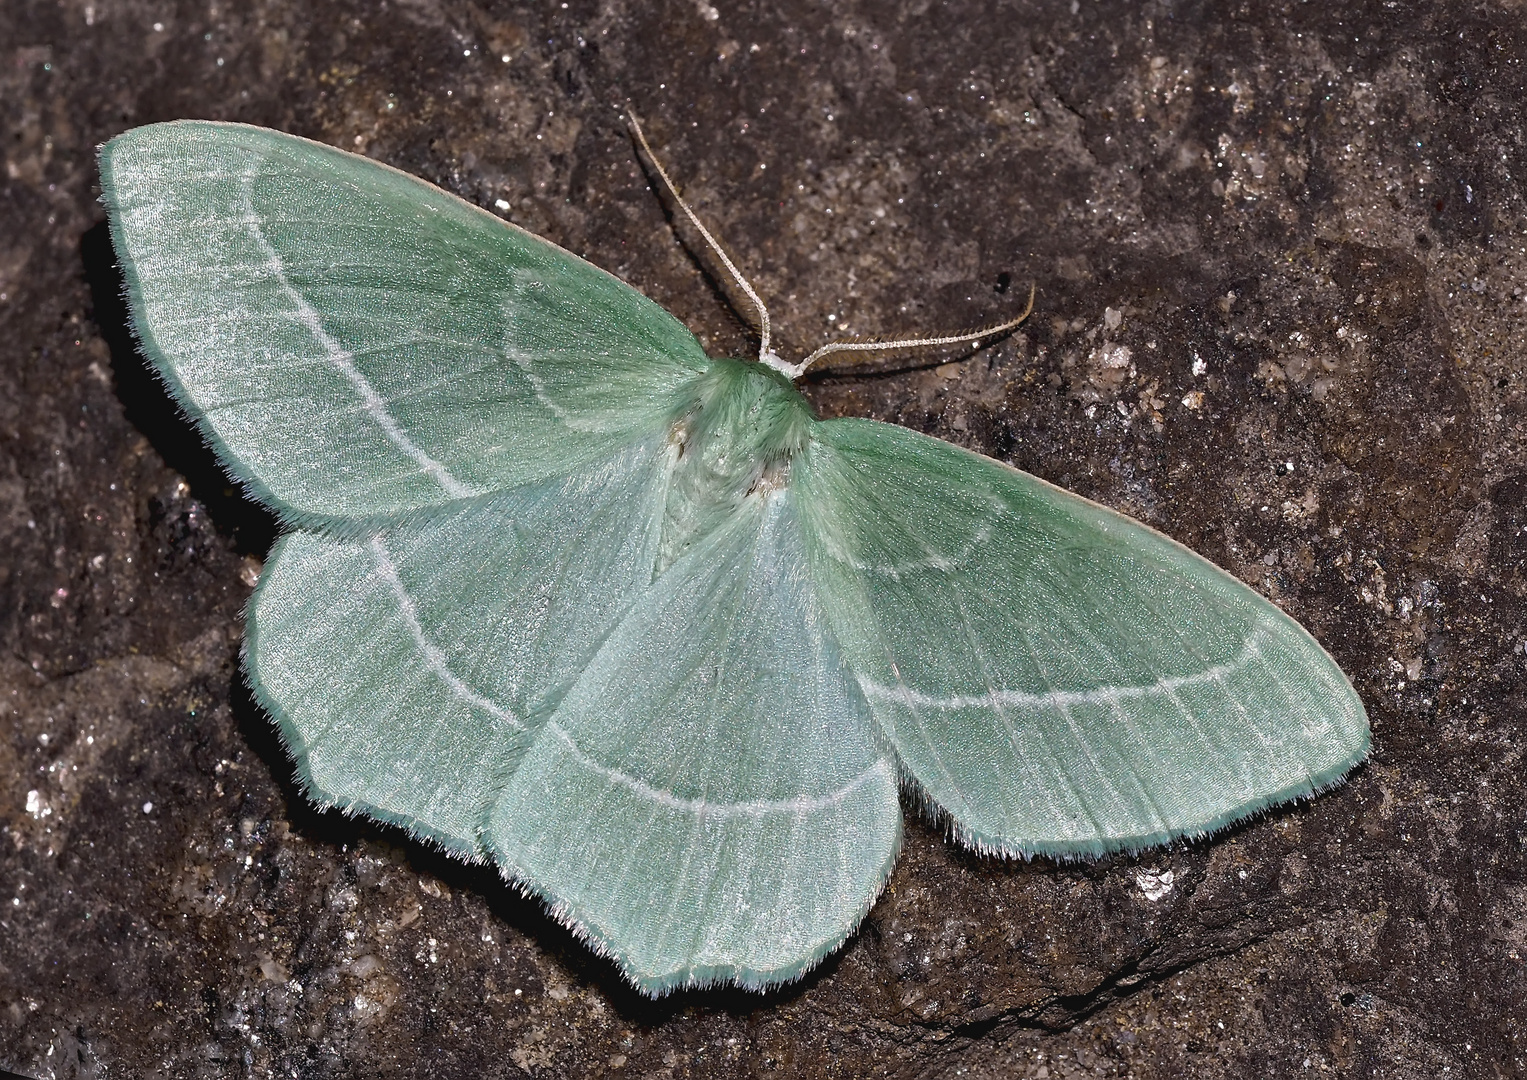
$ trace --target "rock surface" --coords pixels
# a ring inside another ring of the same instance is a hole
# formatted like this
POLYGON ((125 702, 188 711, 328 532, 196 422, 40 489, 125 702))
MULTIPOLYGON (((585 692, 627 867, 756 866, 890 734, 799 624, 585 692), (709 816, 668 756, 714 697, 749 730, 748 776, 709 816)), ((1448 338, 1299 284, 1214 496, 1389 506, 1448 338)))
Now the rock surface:
POLYGON ((1520 350, 1527 305, 1527 28, 1520 3, 870 2, 571 1, 566 3, 11 0, 0 8, 0 1047, 0 1066, 30 1077, 900 1076, 1499 1077, 1527 1074, 1527 730, 1527 368, 1520 350), (939 366, 816 378, 808 392, 822 414, 877 416, 969 445, 1140 517, 1219 562, 1301 619, 1341 661, 1372 711, 1376 752, 1343 788, 1202 842, 1088 866, 983 862, 915 823, 887 892, 849 945, 801 984, 771 994, 687 993, 649 1002, 491 872, 453 864, 394 831, 312 809, 238 675, 240 615, 275 526, 232 490, 132 351, 97 197, 93 147, 128 126, 188 115, 262 123, 360 151, 441 184, 614 271, 678 314, 716 354, 747 355, 750 336, 664 218, 619 119, 628 104, 766 298, 789 357, 834 334, 939 331, 1005 318, 1037 282, 1037 313, 1019 335, 939 366))

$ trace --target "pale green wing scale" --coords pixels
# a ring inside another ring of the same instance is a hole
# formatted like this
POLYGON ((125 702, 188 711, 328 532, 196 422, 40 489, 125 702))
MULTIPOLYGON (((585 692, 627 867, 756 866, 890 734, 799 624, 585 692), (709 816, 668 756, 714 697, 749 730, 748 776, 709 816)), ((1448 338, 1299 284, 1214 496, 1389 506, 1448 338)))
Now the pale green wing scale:
POLYGON ((413 176, 315 142, 244 124, 181 121, 136 128, 108 142, 101 152, 102 185, 142 347, 234 475, 291 521, 314 523, 408 512, 569 473, 665 426, 676 391, 709 364, 695 337, 663 310, 608 273, 413 176))
POLYGON ((786 489, 748 497, 728 521, 675 562, 614 632, 574 685, 505 789, 488 829, 488 844, 503 867, 550 899, 554 911, 619 959, 640 987, 650 992, 722 980, 760 987, 798 977, 843 942, 861 920, 888 875, 901 836, 896 771, 838 651, 805 562, 794 499, 786 489))
POLYGON ((429 516, 414 516, 362 537, 301 529, 280 540, 248 610, 245 667, 257 695, 277 720, 305 785, 317 800, 403 825, 466 857, 480 857, 488 810, 553 709, 630 605, 650 588, 673 452, 663 442, 633 445, 571 476, 460 502, 429 516))
POLYGON ((1335 782, 1368 753, 1368 727, 1363 707, 1342 672, 1307 632, 1265 599, 1194 553, 1142 524, 995 461, 896 426, 851 419, 818 424, 791 477, 806 520, 810 563, 840 646, 905 770, 951 821, 964 843, 994 853, 1090 856, 1204 834, 1264 807, 1309 794, 1335 782))

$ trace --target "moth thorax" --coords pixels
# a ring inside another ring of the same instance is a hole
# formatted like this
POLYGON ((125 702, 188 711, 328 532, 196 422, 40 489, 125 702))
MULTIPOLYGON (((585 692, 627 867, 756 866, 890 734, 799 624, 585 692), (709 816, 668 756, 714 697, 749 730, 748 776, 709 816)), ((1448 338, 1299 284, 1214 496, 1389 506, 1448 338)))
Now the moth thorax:
POLYGON ((714 529, 730 520, 745 501, 781 490, 787 482, 792 458, 803 447, 810 420, 809 406, 788 381, 762 365, 720 359, 697 382, 689 406, 675 422, 670 437, 676 453, 664 515, 659 572, 714 529))

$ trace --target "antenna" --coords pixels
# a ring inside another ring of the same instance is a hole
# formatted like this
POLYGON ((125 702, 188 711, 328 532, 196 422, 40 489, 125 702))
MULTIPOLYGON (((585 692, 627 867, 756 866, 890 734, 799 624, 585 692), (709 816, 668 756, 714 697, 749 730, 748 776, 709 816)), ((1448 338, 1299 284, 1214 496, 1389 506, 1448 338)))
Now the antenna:
POLYGON ((780 372, 792 380, 799 379, 810 366, 823 357, 835 352, 876 351, 949 345, 981 340, 1013 329, 1025 321, 1033 311, 1036 289, 1032 284, 1026 307, 1017 317, 1002 323, 962 334, 888 341, 856 341, 844 339, 823 345, 797 364, 789 364, 771 350, 770 318, 763 301, 726 252, 681 196, 648 142, 634 111, 627 109, 626 115, 633 134, 665 185, 672 198, 709 245, 757 311, 760 324, 759 362, 780 372))
POLYGON ((633 111, 627 109, 627 117, 632 130, 642 149, 654 166, 674 200, 712 249, 756 309, 760 323, 760 336, 759 361, 788 374, 791 367, 770 350, 770 321, 766 307, 760 297, 719 243, 680 195, 661 162, 651 148, 633 111))
POLYGON ((1016 317, 1003 323, 961 334, 923 338, 915 338, 887 341, 860 341, 842 340, 829 343, 817 349, 797 365, 787 365, 787 373, 793 379, 798 378, 819 359, 834 352, 887 350, 948 345, 966 342, 979 342, 984 338, 1004 333, 1015 328, 1026 320, 1032 312, 1035 298, 1036 286, 1032 284, 1025 309, 1016 317))

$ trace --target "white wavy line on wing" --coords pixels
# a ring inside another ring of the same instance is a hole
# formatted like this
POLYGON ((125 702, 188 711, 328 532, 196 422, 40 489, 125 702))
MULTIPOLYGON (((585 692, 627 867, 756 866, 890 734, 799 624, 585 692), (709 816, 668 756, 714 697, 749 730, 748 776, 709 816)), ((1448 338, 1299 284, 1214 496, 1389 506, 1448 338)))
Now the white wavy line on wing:
POLYGON ((379 574, 392 590, 398 602, 400 615, 426 665, 451 691, 457 698, 509 724, 517 730, 525 730, 524 724, 508 710, 476 692, 450 670, 447 659, 443 652, 428 639, 420 622, 415 603, 400 579, 395 565, 381 537, 373 537, 370 543, 379 574))
POLYGON ((259 171, 257 164, 243 175, 242 197, 245 216, 243 223, 267 259, 267 268, 296 310, 297 318, 324 350, 331 365, 348 380, 362 400, 364 408, 391 442, 433 479, 453 498, 471 497, 482 492, 459 481, 441 464, 433 459, 412 441, 387 410, 386 401, 355 364, 353 354, 342 346, 324 329, 319 314, 287 279, 283 260, 264 235, 261 221, 253 206, 253 182, 259 171))
POLYGON ((1221 680, 1262 655, 1254 635, 1244 645, 1240 653, 1233 659, 1188 676, 1170 676, 1145 686, 1101 686, 1086 690, 1037 693, 1027 691, 993 688, 979 694, 934 696, 904 685, 888 686, 860 676, 857 681, 867 698, 901 704, 911 708, 943 710, 1000 706, 1013 707, 1038 706, 1068 708, 1077 705, 1102 704, 1112 706, 1131 698, 1156 696, 1221 680))
POLYGON ((759 816, 775 813, 803 814, 836 806, 876 776, 892 779, 892 770, 885 759, 879 759, 845 785, 827 794, 816 796, 801 795, 786 799, 767 799, 721 802, 699 798, 686 798, 653 786, 625 772, 601 764, 578 746, 569 733, 554 721, 548 721, 544 729, 562 741, 583 766, 652 803, 671 809, 716 818, 759 816))

